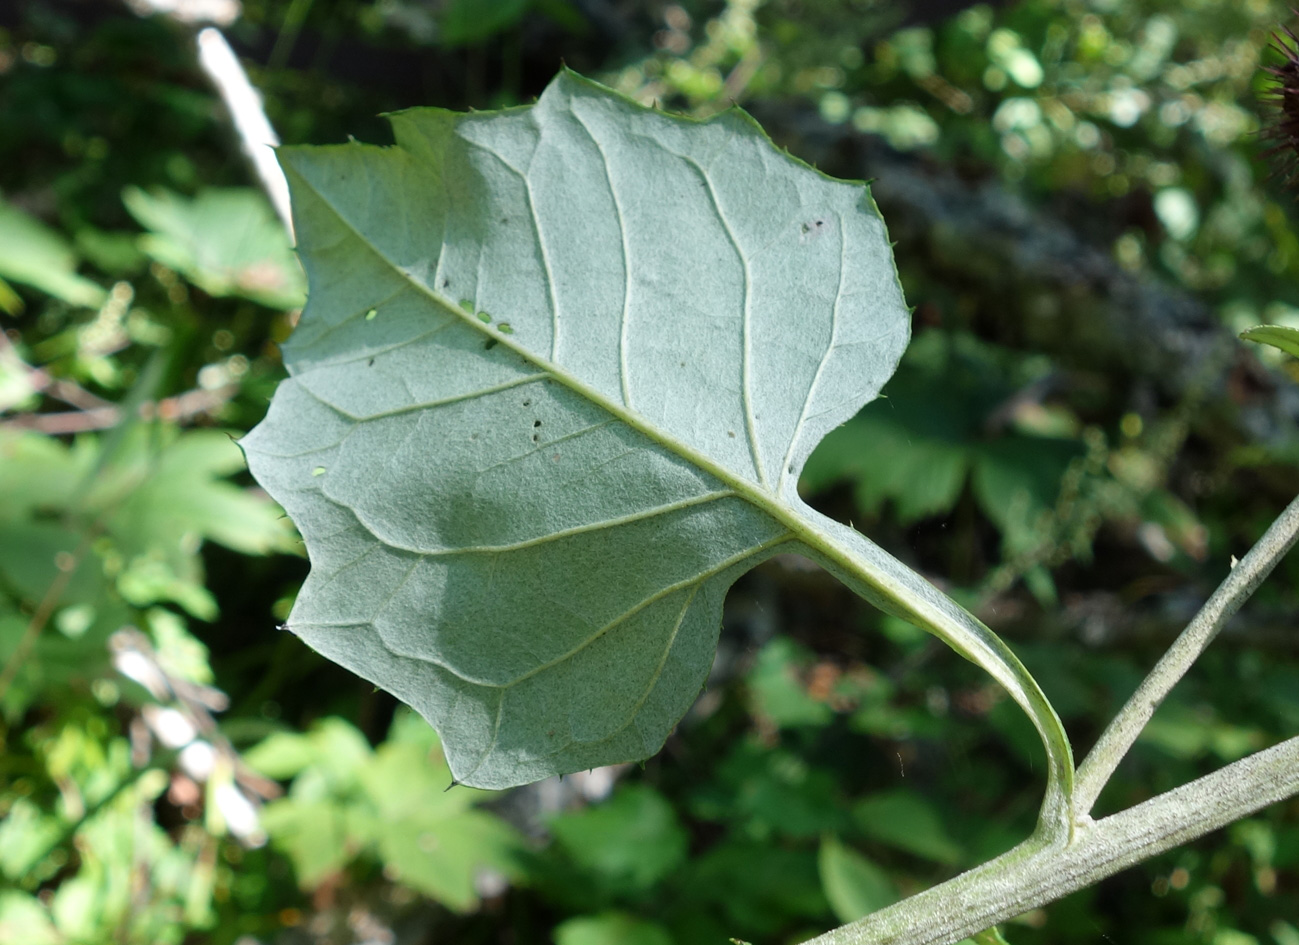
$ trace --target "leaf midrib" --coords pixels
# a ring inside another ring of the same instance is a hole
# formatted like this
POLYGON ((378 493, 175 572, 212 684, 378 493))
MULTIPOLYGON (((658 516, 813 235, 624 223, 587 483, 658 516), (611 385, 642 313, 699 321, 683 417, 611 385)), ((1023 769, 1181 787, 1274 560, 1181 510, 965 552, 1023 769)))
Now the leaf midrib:
MULTIPOLYGON (((369 240, 337 207, 302 174, 293 173, 367 249, 430 302, 532 364, 581 397, 609 412, 623 423, 727 485, 739 497, 783 526, 788 534, 782 540, 795 539, 901 607, 921 624, 953 645, 975 634, 963 626, 954 626, 939 610, 931 616, 916 609, 917 600, 904 588, 896 586, 887 575, 814 524, 808 508, 799 501, 784 502, 779 495, 737 473, 671 435, 632 410, 607 398, 604 394, 554 362, 520 345, 510 336, 470 316, 459 305, 413 277, 369 240)), ((1059 755, 1051 742, 1042 736, 1049 760, 1049 778, 1059 791, 1072 781, 1073 768, 1068 762, 1068 740, 1046 696, 1026 669, 1003 664, 1029 702, 1041 701, 1048 711, 1038 717, 1041 725, 1054 731, 1065 753, 1059 755)), ((737 558, 734 563, 759 555, 769 542, 737 558)), ((1043 824, 1047 830, 1059 830, 1059 824, 1043 824)), ((441 271, 441 247, 436 271, 441 271)), ((991 671, 981 660, 975 662, 991 671)))
MULTIPOLYGON (((795 539, 834 562, 892 599, 897 599, 897 590, 886 577, 864 566, 865 562, 815 525, 804 513, 812 511, 801 503, 785 503, 777 494, 723 465, 645 419, 642 415, 614 401, 567 370, 515 341, 513 337, 473 317, 459 305, 408 273, 373 242, 322 192, 294 169, 294 174, 374 256, 436 306, 484 336, 491 338, 575 393, 605 410, 630 427, 684 460, 705 471, 730 488, 736 495, 783 526, 789 539, 795 539)), ((917 613, 916 618, 931 629, 934 623, 917 613)), ((440 272, 443 243, 434 272, 440 272)), ((750 556, 758 555, 761 550, 755 548, 750 556)), ((402 345, 392 345, 391 351, 402 345)))
MULTIPOLYGON (((306 186, 362 244, 397 275, 436 306, 479 333, 511 351, 575 393, 608 412, 631 428, 644 435, 672 453, 710 474, 730 488, 735 494, 785 526, 791 538, 796 538, 828 553, 838 550, 831 537, 816 529, 790 504, 783 502, 777 494, 725 466, 647 420, 640 414, 614 401, 561 366, 516 342, 511 334, 506 334, 470 315, 458 304, 408 273, 373 242, 321 191, 293 168, 294 176, 306 186)), ((388 350, 394 350, 410 342, 392 345, 388 350)), ((290 155, 294 149, 282 149, 290 155)))

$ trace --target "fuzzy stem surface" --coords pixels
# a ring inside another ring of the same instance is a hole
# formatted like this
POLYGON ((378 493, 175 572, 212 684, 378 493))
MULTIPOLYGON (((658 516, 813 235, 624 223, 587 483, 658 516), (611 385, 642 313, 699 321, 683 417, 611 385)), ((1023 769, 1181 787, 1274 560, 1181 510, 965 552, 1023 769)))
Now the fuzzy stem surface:
POLYGON ((806 945, 948 945, 1095 883, 1127 867, 1215 830, 1276 802, 1299 794, 1299 737, 1295 737, 1136 806, 1100 820, 1081 822, 1070 841, 1046 843, 1033 838, 1002 856, 938 886, 809 941, 806 945))
POLYGON ((1242 560, 1237 562, 1219 587, 1175 641, 1109 725, 1079 768, 1074 787, 1073 808, 1075 818, 1087 815, 1120 762, 1169 692, 1194 663, 1229 620, 1299 539, 1299 498, 1295 498, 1242 560))

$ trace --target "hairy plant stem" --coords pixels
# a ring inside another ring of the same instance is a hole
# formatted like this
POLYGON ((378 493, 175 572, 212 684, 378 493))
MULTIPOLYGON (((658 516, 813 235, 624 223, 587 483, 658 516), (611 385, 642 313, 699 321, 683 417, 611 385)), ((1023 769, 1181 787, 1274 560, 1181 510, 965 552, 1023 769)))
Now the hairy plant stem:
POLYGON ((1299 498, 1295 498, 1242 560, 1235 563, 1227 577, 1167 651, 1129 700, 1107 727, 1078 770, 1073 799, 1074 814, 1079 817, 1088 814, 1119 763, 1167 695, 1223 627, 1299 539, 1299 498))
POLYGON ((854 530, 817 514, 813 520, 817 526, 799 535, 805 553, 865 599, 886 612, 903 618, 941 638, 948 646, 989 673, 1023 709, 1039 733, 1047 756, 1047 782, 1035 836, 1036 843, 1062 842, 1071 834, 1076 819, 1070 801, 1073 789, 1074 766, 1069 742, 1054 708, 1031 675, 1007 645, 976 618, 915 571, 854 530))
POLYGON ((807 945, 948 945, 1099 881, 1121 870, 1248 815, 1271 804, 1299 794, 1299 736, 1126 810, 1095 822, 1088 814, 1100 792, 1159 704, 1236 611, 1299 539, 1299 501, 1297 497, 1231 572, 1114 719, 1078 771, 1067 807, 1074 818, 1070 832, 1052 831, 1045 813, 1034 836, 1004 855, 926 891, 810 941, 807 945))
POLYGON ((1068 842, 1045 842, 1035 837, 1000 857, 940 885, 809 941, 806 945, 947 945, 1092 884, 1125 868, 1219 828, 1278 801, 1299 794, 1299 737, 1295 737, 1134 807, 1098 821, 1083 821, 1068 842))

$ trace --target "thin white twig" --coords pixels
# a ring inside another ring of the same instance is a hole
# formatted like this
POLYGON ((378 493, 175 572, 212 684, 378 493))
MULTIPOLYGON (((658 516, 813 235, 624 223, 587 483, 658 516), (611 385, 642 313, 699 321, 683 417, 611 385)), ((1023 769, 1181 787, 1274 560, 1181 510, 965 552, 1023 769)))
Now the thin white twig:
POLYGON ((192 25, 210 23, 219 26, 228 26, 238 18, 242 11, 242 6, 238 0, 126 0, 128 6, 141 17, 156 14, 164 14, 181 23, 192 25))
POLYGON ((199 63, 214 84, 230 112, 244 151, 251 161, 276 211, 292 238, 293 230, 288 185, 273 150, 280 142, 266 115, 261 99, 222 33, 213 26, 200 31, 197 38, 199 63))
POLYGON ((1230 573, 1111 722, 1078 770, 1073 797, 1075 818, 1080 818, 1088 814, 1117 766, 1167 695, 1239 608, 1252 594, 1299 538, 1299 498, 1295 498, 1242 560, 1236 563, 1230 573))

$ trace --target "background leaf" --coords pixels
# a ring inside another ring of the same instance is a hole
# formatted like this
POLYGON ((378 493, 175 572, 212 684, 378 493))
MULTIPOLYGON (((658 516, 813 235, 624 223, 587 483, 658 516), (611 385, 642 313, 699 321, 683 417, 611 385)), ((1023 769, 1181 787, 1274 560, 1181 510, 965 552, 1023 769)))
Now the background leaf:
POLYGON ((671 945, 672 939, 666 929, 655 923, 640 920, 622 913, 612 912, 567 920, 555 929, 555 945, 671 945))
POLYGON ((897 893, 884 870, 834 837, 829 835, 822 841, 818 863, 826 895, 837 917, 844 923, 855 921, 894 902, 897 898, 897 893))
POLYGON ((685 860, 688 840, 671 807, 658 792, 643 786, 633 786, 621 791, 599 807, 563 815, 551 821, 550 828, 558 846, 578 870, 589 874, 586 882, 607 886, 619 893, 636 893, 646 890, 678 869, 685 860))
MULTIPOLYGON (((102 303, 106 296, 104 289, 93 281, 77 274, 77 254, 61 235, 27 214, 0 200, 0 277, 31 286, 73 305, 94 307, 102 303)), ((0 309, 16 314, 21 305, 10 289, 0 281, 0 309)))
POLYGON ((478 905, 477 877, 484 869, 513 874, 522 847, 517 833, 504 822, 475 807, 488 796, 463 786, 448 791, 451 779, 433 732, 410 712, 400 713, 394 721, 388 739, 373 753, 359 732, 341 719, 326 719, 306 735, 276 733, 246 753, 247 762, 270 775, 294 778, 288 796, 267 806, 263 819, 274 844, 286 853, 303 888, 317 887, 363 854, 377 855, 395 879, 456 911, 469 911, 478 905))
POLYGON ((1262 325, 1241 332, 1240 337, 1245 340, 1269 345, 1299 359, 1299 329, 1291 327, 1274 325, 1262 325))
POLYGON ((875 794, 857 801, 853 806, 853 817, 861 831, 874 840, 940 863, 954 865, 961 860, 961 849, 950 837, 937 810, 923 798, 907 789, 875 794))
POLYGON ((239 296, 276 308, 297 308, 303 303, 304 289, 301 270, 293 256, 282 225, 261 193, 251 188, 204 189, 192 199, 164 189, 150 193, 138 188, 127 188, 122 200, 135 219, 150 232, 140 239, 141 248, 152 259, 179 272, 204 291, 215 296, 239 296))

